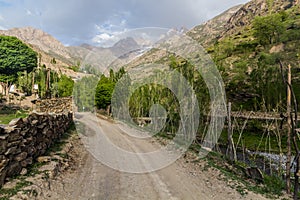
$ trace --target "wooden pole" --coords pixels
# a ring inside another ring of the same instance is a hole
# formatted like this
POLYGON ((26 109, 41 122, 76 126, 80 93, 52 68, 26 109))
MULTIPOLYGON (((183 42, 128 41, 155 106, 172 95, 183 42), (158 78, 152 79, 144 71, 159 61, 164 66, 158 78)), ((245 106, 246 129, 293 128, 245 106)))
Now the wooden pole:
POLYGON ((50 90, 50 77, 51 73, 50 75, 51 71, 49 67, 47 70, 46 83, 46 98, 50 98, 51 97, 50 90))
POLYGON ((291 190, 291 151, 291 112, 291 91, 290 87, 291 83, 291 67, 289 64, 288 69, 288 75, 287 98, 287 121, 288 125, 287 138, 287 154, 286 173, 286 185, 287 193, 290 194, 291 190))
POLYGON ((228 114, 227 118, 228 124, 228 141, 227 156, 229 156, 230 160, 232 161, 236 161, 236 156, 234 144, 232 137, 232 131, 231 114, 231 102, 229 102, 228 105, 228 114))

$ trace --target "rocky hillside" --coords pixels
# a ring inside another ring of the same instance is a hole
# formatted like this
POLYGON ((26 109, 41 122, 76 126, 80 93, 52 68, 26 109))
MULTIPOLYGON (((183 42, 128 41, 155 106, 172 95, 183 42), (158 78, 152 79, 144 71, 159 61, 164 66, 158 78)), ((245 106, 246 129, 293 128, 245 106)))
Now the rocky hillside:
POLYGON ((226 30, 222 33, 222 37, 224 37, 237 32, 242 28, 246 26, 251 24, 255 16, 262 16, 273 13, 278 13, 278 12, 286 10, 298 4, 298 2, 294 0, 275 0, 277 1, 271 0, 253 0, 248 3, 244 5, 233 14, 225 24, 225 28, 226 30))
MULTIPOLYGON (((208 21, 203 24, 199 25, 188 31, 186 31, 186 34, 191 37, 202 45, 206 46, 205 47, 210 45, 217 41, 227 29, 227 23, 232 16, 238 11, 240 10, 243 5, 238 5, 234 7, 227 10, 221 14, 208 21)), ((134 60, 126 65, 126 68, 134 68, 134 67, 142 64, 156 62, 160 62, 167 63, 168 59, 167 58, 167 52, 160 50, 156 49, 145 53, 144 55, 134 60)))
POLYGON ((83 44, 79 46, 74 46, 66 47, 74 59, 81 61, 81 66, 90 65, 98 70, 98 71, 103 72, 107 71, 108 67, 115 67, 117 68, 125 64, 134 57, 135 57, 141 54, 141 50, 145 48, 143 45, 139 44, 131 37, 126 38, 122 39, 116 43, 111 47, 106 48, 93 46, 88 44, 83 44))
POLYGON ((235 13, 237 13, 243 5, 239 5, 234 7, 233 7, 212 19, 208 21, 203 24, 197 26, 190 30, 187 34, 202 44, 202 45, 207 46, 211 44, 217 40, 227 28, 227 23, 232 17, 235 13))
POLYGON ((74 62, 67 48, 60 42, 50 35, 46 33, 41 30, 30 27, 26 27, 24 28, 15 28, 7 30, 0 30, 0 35, 14 36, 18 38, 28 45, 39 54, 40 62, 41 65, 44 65, 59 73, 62 73, 74 78, 79 76, 83 76, 85 74, 75 72, 70 69, 74 62))
POLYGON ((46 33, 41 30, 30 27, 25 27, 23 28, 15 28, 7 30, 0 30, 0 34, 3 35, 15 36, 24 42, 31 45, 35 48, 40 50, 44 52, 50 56, 56 57, 60 57, 66 60, 70 59, 71 57, 68 51, 64 45, 53 37, 47 33, 46 33))
MULTIPOLYGON (((274 108, 283 109, 285 108, 278 108, 279 103, 285 101, 286 88, 282 82, 282 77, 280 72, 279 61, 281 61, 285 66, 292 65, 294 91, 300 91, 300 63, 299 59, 300 55, 300 6, 298 2, 289 0, 280 0, 276 1, 266 0, 253 0, 244 5, 233 7, 222 14, 207 22, 194 28, 186 34, 201 43, 211 56, 218 67, 225 83, 228 100, 234 102, 237 109, 242 108, 252 110, 271 110, 274 108)), ((155 62, 170 65, 172 56, 166 52, 155 49, 150 51, 126 65, 127 69, 135 71, 142 64, 155 62)), ((295 95, 300 99, 300 92, 295 95)), ((146 72, 150 69, 141 69, 146 72)))

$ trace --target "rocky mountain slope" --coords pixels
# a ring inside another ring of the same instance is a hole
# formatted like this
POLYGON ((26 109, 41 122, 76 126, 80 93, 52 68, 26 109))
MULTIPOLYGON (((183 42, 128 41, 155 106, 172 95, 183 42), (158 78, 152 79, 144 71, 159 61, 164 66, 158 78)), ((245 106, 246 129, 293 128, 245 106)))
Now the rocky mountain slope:
POLYGON ((216 41, 222 34, 226 29, 228 20, 230 20, 235 13, 237 13, 243 5, 239 5, 229 9, 221 14, 208 21, 203 24, 197 26, 190 30, 187 34, 188 35, 197 41, 201 43, 201 45, 202 45, 206 46, 216 41))
POLYGON ((46 33, 41 30, 30 27, 26 27, 22 28, 15 28, 8 30, 0 30, 0 34, 3 35, 15 36, 24 42, 30 44, 41 51, 42 51, 50 55, 57 56, 67 59, 70 59, 71 57, 69 53, 63 44, 47 33, 46 33))
POLYGON ((76 77, 84 75, 73 70, 72 71, 72 66, 80 64, 80 67, 84 67, 88 65, 95 67, 98 71, 102 72, 106 70, 111 63, 116 60, 121 61, 119 64, 123 65, 130 59, 140 54, 140 51, 143 47, 137 43, 134 39, 129 37, 123 39, 118 42, 113 46, 108 48, 97 47, 86 44, 82 44, 81 46, 73 46, 67 47, 50 35, 46 33, 41 30, 30 27, 26 27, 22 28, 15 28, 8 30, 0 30, 0 35, 14 36, 18 38, 33 48, 39 55, 41 65, 45 65, 55 71, 63 73, 75 78, 76 77), (52 61, 55 59, 55 62, 52 61))
POLYGON ((127 37, 122 39, 116 43, 112 46, 106 48, 93 46, 88 44, 83 44, 79 46, 74 46, 66 47, 74 59, 81 61, 81 66, 90 65, 98 70, 98 71, 103 72, 107 71, 108 67, 111 67, 112 64, 115 67, 120 67, 125 64, 134 57, 135 57, 141 54, 141 50, 145 48, 143 45, 137 43, 132 37, 127 37))
MULTIPOLYGON (((209 46, 218 40, 227 29, 227 23, 230 18, 244 6, 242 5, 238 5, 234 7, 227 10, 221 14, 206 22, 197 26, 190 30, 185 32, 185 34, 193 39, 198 42, 205 47, 209 46)), ((151 63, 156 62, 167 64, 169 60, 168 58, 169 54, 163 50, 158 49, 154 49, 147 52, 143 55, 135 59, 131 62, 126 65, 127 70, 139 67, 139 65, 151 63)))
POLYGON ((35 51, 39 54, 40 64, 50 68, 58 73, 62 73, 74 78, 79 76, 83 76, 85 74, 77 73, 70 69, 74 62, 67 48, 63 44, 47 33, 46 33, 41 30, 30 27, 25 27, 23 28, 15 28, 7 30, 0 30, 0 35, 14 36, 18 38, 31 47, 35 51), (52 61, 55 60, 55 62, 52 61))
POLYGON ((229 19, 226 23, 225 28, 227 29, 222 33, 222 37, 224 37, 237 32, 243 27, 251 24, 254 17, 257 16, 262 16, 273 13, 278 13, 278 12, 286 10, 298 4, 298 1, 292 0, 278 0, 274 1, 266 0, 252 0, 238 9, 229 19))
MULTIPOLYGON (((280 59, 285 65, 292 64, 293 82, 295 91, 300 91, 299 57, 300 53, 300 6, 297 1, 287 0, 269 1, 271 0, 253 0, 241 6, 237 6, 224 12, 224 13, 201 25, 197 26, 186 34, 202 44, 218 67, 225 83, 226 90, 229 101, 236 102, 236 106, 252 110, 268 110, 275 107, 281 101, 285 98, 286 89, 283 85, 278 62, 280 59), (263 24, 267 20, 272 20, 276 17, 277 21, 266 23, 267 28, 275 28, 272 36, 273 40, 263 44, 255 33, 254 24, 255 19, 260 19, 263 24)), ((158 63, 167 65, 171 64, 171 54, 158 49, 150 51, 126 65, 126 69, 135 71, 138 69, 148 72, 150 70, 140 66, 147 63, 158 63)), ((176 57, 180 60, 183 58, 176 57)), ((300 97, 300 93, 296 95, 300 97)))

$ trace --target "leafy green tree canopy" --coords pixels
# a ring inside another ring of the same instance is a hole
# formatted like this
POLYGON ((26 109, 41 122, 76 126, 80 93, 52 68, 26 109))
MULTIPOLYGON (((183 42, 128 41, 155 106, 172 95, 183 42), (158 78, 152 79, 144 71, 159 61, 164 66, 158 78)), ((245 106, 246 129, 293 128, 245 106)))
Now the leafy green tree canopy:
POLYGON ((96 105, 98 109, 105 109, 111 104, 111 100, 112 94, 114 90, 115 83, 110 79, 102 75, 100 79, 96 88, 95 101, 96 105))
POLYGON ((6 81, 13 82, 17 77, 17 73, 21 71, 21 72, 25 71, 30 72, 37 66, 37 53, 21 41, 15 37, 7 36, 0 36, 0 69, 1 79, 0 81, 6 81))
POLYGON ((61 75, 61 76, 57 84, 58 86, 58 96, 61 97, 67 97, 72 95, 74 85, 74 81, 69 77, 65 75, 61 75))
POLYGON ((254 35, 257 39, 262 45, 272 44, 280 41, 280 36, 284 33, 285 29, 285 26, 283 22, 283 15, 279 13, 274 13, 276 14, 272 14, 265 16, 261 16, 255 17, 255 18, 253 22, 254 35))

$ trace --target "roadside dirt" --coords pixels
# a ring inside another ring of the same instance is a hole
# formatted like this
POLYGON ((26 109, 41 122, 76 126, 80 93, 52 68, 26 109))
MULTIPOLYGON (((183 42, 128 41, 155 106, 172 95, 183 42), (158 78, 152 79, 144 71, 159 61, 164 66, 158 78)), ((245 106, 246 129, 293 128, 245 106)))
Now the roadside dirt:
MULTIPOLYGON (((34 185, 36 193, 35 194, 19 196, 19 199, 63 199, 70 200, 93 199, 97 200, 108 199, 190 199, 198 200, 205 199, 216 199, 220 200, 235 199, 250 199, 257 200, 266 198, 260 195, 247 191, 247 195, 242 195, 233 188, 230 187, 221 172, 214 168, 207 168, 207 163, 203 160, 198 160, 192 153, 188 153, 169 166, 160 170, 151 173, 135 174, 121 172, 110 168, 98 161, 87 151, 85 146, 82 141, 86 137, 92 137, 94 133, 87 133, 91 130, 87 127, 97 126, 90 117, 88 120, 82 120, 87 116, 81 116, 79 120, 84 123, 86 128, 81 130, 86 133, 80 137, 72 137, 72 143, 73 147, 69 154, 72 166, 63 173, 47 181, 43 180, 37 181, 34 185)), ((158 141, 138 140, 128 143, 127 139, 121 137, 125 137, 116 124, 102 119, 100 119, 100 124, 102 132, 117 145, 134 152, 141 151, 141 152, 150 151, 160 145, 158 141)), ((97 147, 88 147, 92 149, 97 147)))

